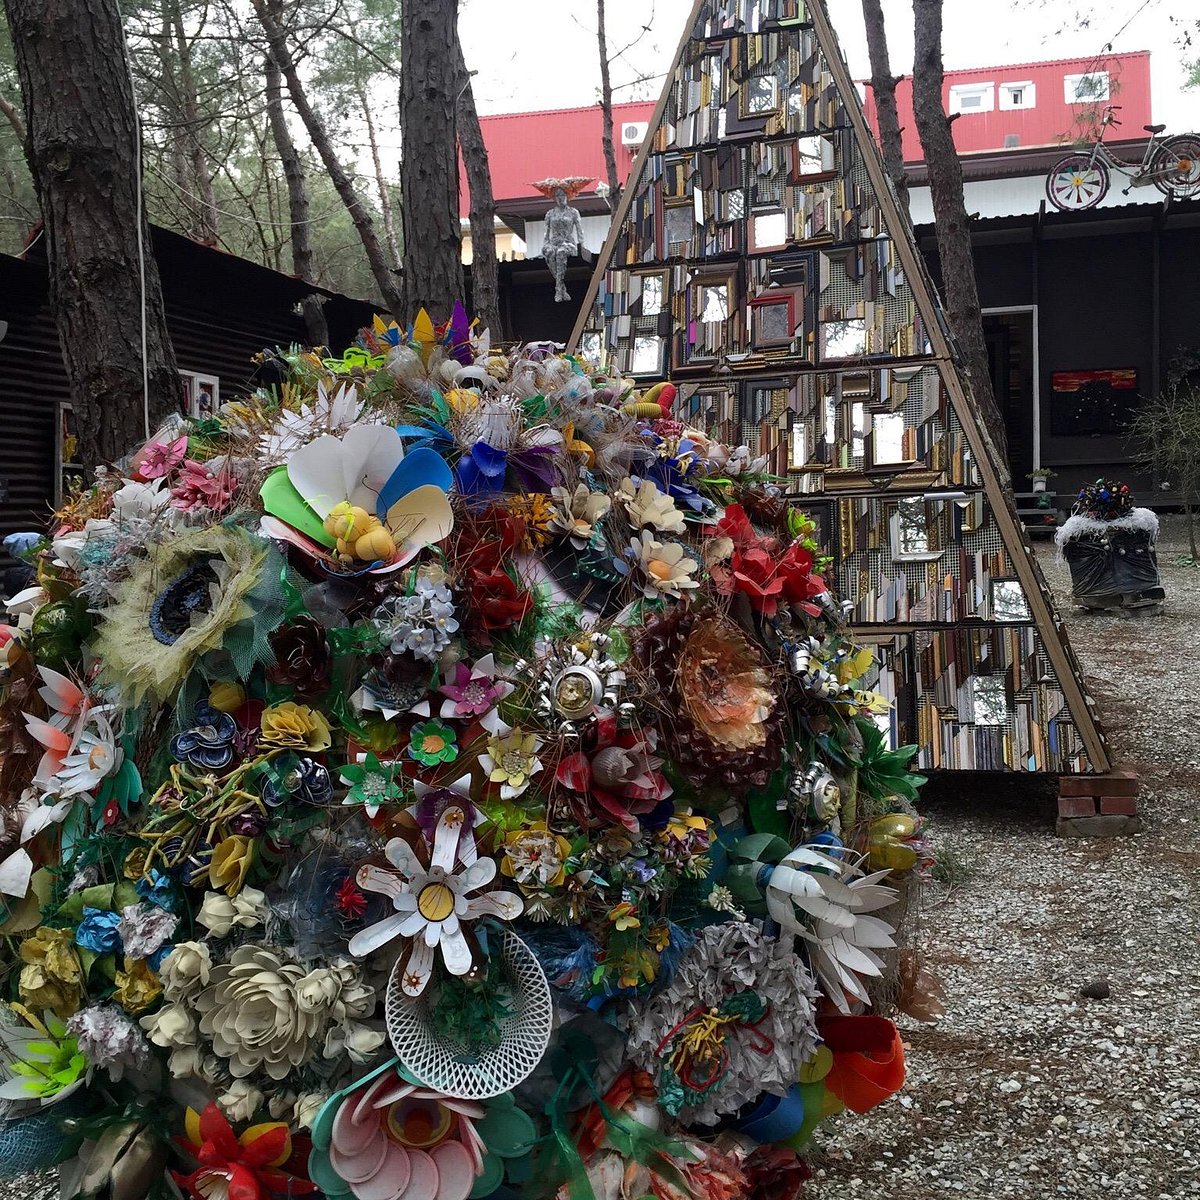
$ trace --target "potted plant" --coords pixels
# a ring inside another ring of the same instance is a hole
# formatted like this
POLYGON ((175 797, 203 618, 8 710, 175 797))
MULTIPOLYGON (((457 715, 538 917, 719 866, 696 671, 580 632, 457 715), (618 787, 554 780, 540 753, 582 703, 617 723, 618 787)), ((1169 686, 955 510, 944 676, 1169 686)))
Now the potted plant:
POLYGON ((1032 491, 1036 494, 1045 493, 1047 485, 1047 480, 1055 476, 1058 473, 1049 468, 1039 467, 1030 472, 1026 477, 1031 481, 1032 491))

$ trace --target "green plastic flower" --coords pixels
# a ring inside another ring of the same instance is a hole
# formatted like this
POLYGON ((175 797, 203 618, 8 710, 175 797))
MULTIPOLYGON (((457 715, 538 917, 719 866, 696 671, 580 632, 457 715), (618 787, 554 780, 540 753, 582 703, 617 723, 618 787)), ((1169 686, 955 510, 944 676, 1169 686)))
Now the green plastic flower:
POLYGON ((348 804, 362 803, 369 817, 375 817, 382 805, 401 801, 404 797, 404 783, 399 764, 394 762, 382 763, 374 753, 368 752, 363 762, 349 765, 342 769, 340 779, 351 786, 344 802, 348 804))
POLYGON ((424 722, 413 729, 408 750, 409 756, 426 767, 433 767, 440 763, 452 762, 458 757, 455 731, 441 720, 433 719, 424 722))
POLYGON ((66 1023, 52 1012, 46 1012, 27 1038, 14 1038, 9 1046, 17 1057, 2 1068, 9 1077, 0 1088, 0 1099, 17 1100, 38 1100, 44 1105, 64 1098, 83 1083, 88 1067, 87 1060, 80 1050, 76 1038, 68 1033, 66 1023))

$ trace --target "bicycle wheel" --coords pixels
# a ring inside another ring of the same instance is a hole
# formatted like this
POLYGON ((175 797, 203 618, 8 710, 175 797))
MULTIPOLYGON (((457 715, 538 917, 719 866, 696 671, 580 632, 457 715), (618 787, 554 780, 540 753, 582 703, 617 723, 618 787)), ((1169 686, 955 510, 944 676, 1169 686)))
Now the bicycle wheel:
POLYGON ((1164 194, 1184 199, 1200 195, 1200 135, 1187 134, 1168 138, 1162 142, 1149 166, 1156 187, 1164 194))
POLYGON ((1110 180, 1108 168, 1102 162, 1093 162, 1088 155, 1072 154, 1061 159, 1050 169, 1046 184, 1047 196, 1053 206, 1063 211, 1081 211, 1096 206, 1107 192, 1110 180))

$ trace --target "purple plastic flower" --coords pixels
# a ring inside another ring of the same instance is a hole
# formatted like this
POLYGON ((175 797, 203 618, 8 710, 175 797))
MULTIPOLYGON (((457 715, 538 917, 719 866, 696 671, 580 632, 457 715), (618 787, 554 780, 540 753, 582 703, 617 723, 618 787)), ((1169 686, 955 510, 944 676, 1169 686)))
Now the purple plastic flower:
POLYGON ((449 670, 439 691, 446 699, 440 710, 440 717, 461 719, 483 716, 514 690, 512 685, 498 678, 493 655, 489 654, 478 660, 473 668, 460 661, 449 670))

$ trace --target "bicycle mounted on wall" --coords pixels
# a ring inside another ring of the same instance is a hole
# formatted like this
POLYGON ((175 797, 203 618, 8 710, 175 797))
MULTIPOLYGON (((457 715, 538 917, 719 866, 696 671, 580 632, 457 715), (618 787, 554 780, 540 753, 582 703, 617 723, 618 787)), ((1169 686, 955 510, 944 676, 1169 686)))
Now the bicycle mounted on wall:
POLYGON ((1165 125, 1147 125, 1143 127, 1150 135, 1141 163, 1132 163, 1117 157, 1104 143, 1106 128, 1122 124, 1115 115, 1121 106, 1108 105, 1104 108, 1099 136, 1089 151, 1076 151, 1064 157, 1052 166, 1047 177, 1046 190, 1049 201, 1061 211, 1080 211, 1097 206, 1108 192, 1113 169, 1128 176, 1130 181, 1122 193, 1126 195, 1134 188, 1153 185, 1166 196, 1184 199, 1200 196, 1200 134, 1186 134, 1160 139, 1165 125))

